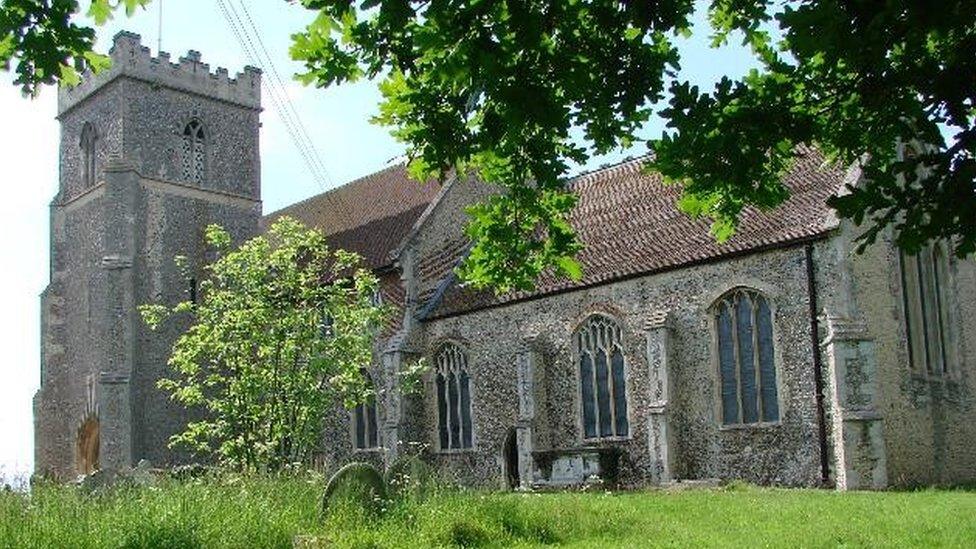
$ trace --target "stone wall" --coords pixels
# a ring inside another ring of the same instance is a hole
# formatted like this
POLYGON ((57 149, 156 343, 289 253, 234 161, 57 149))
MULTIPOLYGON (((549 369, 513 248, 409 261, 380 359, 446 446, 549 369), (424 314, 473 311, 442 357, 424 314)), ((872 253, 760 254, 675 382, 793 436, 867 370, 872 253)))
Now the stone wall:
POLYGON ((201 185, 207 189, 238 196, 260 199, 259 179, 260 169, 258 138, 258 110, 212 99, 206 96, 188 93, 130 78, 123 78, 122 94, 125 105, 124 156, 143 176, 160 181, 194 185, 182 178, 181 165, 183 131, 186 124, 194 119, 202 123, 205 134, 204 178, 201 185))
POLYGON ((98 214, 103 208, 103 192, 95 191, 86 198, 63 207, 52 206, 51 239, 51 283, 42 295, 41 356, 41 387, 34 399, 35 431, 35 466, 37 471, 68 477, 74 474, 76 430, 88 416, 98 411, 93 393, 98 380, 97 349, 92 343, 98 335, 93 329, 93 315, 98 313, 96 289, 102 284, 104 274, 98 265, 102 254, 101 227, 98 214))
POLYGON ((36 470, 69 477, 76 473, 76 429, 87 417, 97 417, 100 425, 100 466, 119 467, 147 458, 156 463, 174 463, 186 458, 167 449, 168 437, 184 427, 188 417, 155 386, 157 380, 169 372, 166 364, 173 342, 188 319, 174 319, 158 332, 149 332, 136 311, 138 305, 155 302, 171 305, 189 296, 191 279, 201 280, 203 266, 215 258, 204 246, 203 233, 207 223, 221 224, 237 242, 256 234, 260 212, 259 152, 260 70, 247 69, 233 81, 222 68, 212 75, 194 51, 178 64, 169 64, 167 54, 153 59, 134 34, 120 33, 114 40, 111 69, 96 76, 86 75, 82 85, 59 91, 59 119, 61 123, 61 188, 52 205, 51 281, 42 298, 42 387, 35 398, 36 470), (183 127, 191 118, 202 122, 205 133, 204 175, 199 183, 184 180, 179 170, 183 127), (81 130, 87 122, 96 129, 95 180, 86 184, 82 175, 81 130), (188 256, 189 273, 182 273, 173 262, 176 255, 188 256))
POLYGON ((415 294, 423 301, 437 290, 438 283, 454 266, 459 251, 467 247, 467 240, 463 232, 469 218, 464 211, 465 206, 481 201, 497 191, 494 187, 471 179, 451 181, 450 187, 444 190, 443 197, 432 208, 422 222, 420 229, 408 245, 406 253, 411 256, 413 274, 418 285, 415 294))
POLYGON ((67 203, 89 189, 84 188, 81 140, 82 129, 85 123, 91 123, 95 131, 96 177, 95 184, 101 179, 101 171, 111 158, 120 158, 122 154, 123 140, 123 100, 124 87, 121 80, 114 80, 101 88, 99 100, 86 102, 69 111, 59 114, 61 133, 59 157, 60 165, 60 190, 53 203, 67 203))
MULTIPOLYGON (((665 312, 669 318, 671 403, 672 476, 682 479, 739 478, 758 483, 811 486, 820 483, 820 458, 804 248, 793 246, 478 311, 456 317, 424 322, 422 351, 430 357, 443 341, 456 341, 466 350, 472 383, 475 443, 471 451, 437 454, 436 462, 466 483, 497 486, 502 475, 502 447, 507 431, 518 423, 517 361, 527 337, 540 347, 544 401, 536 404, 540 409, 534 435, 538 451, 584 447, 580 425, 578 370, 571 339, 576 327, 594 312, 614 318, 622 327, 631 435, 624 440, 591 444, 622 448, 621 477, 625 483, 650 483, 657 456, 651 454, 652 436, 647 427, 656 402, 648 356, 647 337, 653 318, 665 312), (774 309, 774 328, 781 420, 773 425, 727 428, 720 426, 717 366, 713 357, 712 319, 708 308, 726 291, 741 286, 758 289, 768 297, 774 309)), ((426 442, 436 449, 436 410, 433 383, 428 379, 425 410, 426 442)))
MULTIPOLYGON (((202 280, 205 275, 203 268, 217 257, 205 246, 203 231, 208 224, 216 223, 228 230, 237 244, 254 235, 260 213, 260 203, 210 192, 189 193, 183 187, 144 178, 141 182, 144 190, 139 197, 136 242, 137 249, 135 299, 138 304, 159 303, 170 305, 189 299, 191 282, 202 280), (178 268, 174 260, 177 255, 187 257, 187 273, 178 268)), ((167 443, 170 436, 182 429, 190 417, 182 406, 169 400, 168 395, 154 386, 157 380, 172 373, 167 364, 173 342, 189 325, 189 317, 169 319, 158 331, 151 331, 137 318, 135 327, 139 350, 133 374, 133 400, 140 404, 133 409, 134 451, 137 459, 145 458, 154 463, 172 463, 186 460, 189 456, 168 449, 167 443)))
POLYGON ((947 376, 931 376, 910 367, 899 253, 889 237, 870 247, 862 256, 852 256, 854 294, 876 344, 889 482, 896 485, 971 483, 976 480, 976 396, 972 390, 976 377, 976 296, 976 261, 954 258, 950 260, 949 311, 951 321, 949 344, 953 346, 955 359, 947 376))

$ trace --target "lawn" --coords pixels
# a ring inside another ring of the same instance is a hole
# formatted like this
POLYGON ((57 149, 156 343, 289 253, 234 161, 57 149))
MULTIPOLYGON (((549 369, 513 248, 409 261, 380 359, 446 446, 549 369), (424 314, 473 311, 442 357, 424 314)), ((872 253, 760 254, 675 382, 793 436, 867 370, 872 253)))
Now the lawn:
POLYGON ((962 490, 874 493, 840 493, 812 490, 764 489, 745 486, 672 492, 509 494, 439 489, 421 498, 403 498, 373 512, 351 505, 339 506, 323 521, 319 514, 319 496, 323 488, 322 478, 223 478, 181 482, 168 480, 154 487, 122 488, 88 496, 69 486, 38 486, 32 494, 0 493, 0 547, 291 547, 295 535, 306 534, 326 537, 337 547, 533 547, 537 546, 590 547, 716 546, 729 547, 857 547, 908 546, 976 547, 976 492, 962 490))

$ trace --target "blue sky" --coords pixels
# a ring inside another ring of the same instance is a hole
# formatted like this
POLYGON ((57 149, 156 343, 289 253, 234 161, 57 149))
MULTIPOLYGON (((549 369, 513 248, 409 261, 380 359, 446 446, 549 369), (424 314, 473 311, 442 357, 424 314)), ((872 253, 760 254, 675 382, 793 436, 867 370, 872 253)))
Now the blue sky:
MULTIPOLYGON (((25 99, 11 83, 12 75, 0 73, 0 118, 5 124, 0 139, 5 178, 4 199, 0 201, 0 217, 6 221, 6 230, 0 232, 0 249, 5 252, 7 266, 0 274, 0 343, 5 359, 0 365, 0 478, 25 477, 32 468, 32 397, 37 388, 39 363, 39 295, 48 282, 48 206, 57 189, 58 127, 56 120, 56 89, 45 89, 37 99, 25 99)), ((289 78, 301 68, 288 57, 289 37, 311 20, 311 13, 283 0, 222 0, 236 6, 247 5, 290 98, 324 164, 326 176, 318 179, 311 175, 266 94, 261 134, 264 212, 269 212, 380 169, 404 151, 383 128, 368 123, 380 98, 374 82, 363 82, 327 90, 304 87, 289 78)), ((176 58, 193 49, 202 52, 204 61, 235 73, 248 64, 265 65, 248 58, 223 17, 218 0, 162 0, 162 48, 176 58)), ((683 77, 707 87, 724 75, 739 76, 753 66, 749 54, 737 46, 714 50, 707 47, 707 27, 699 13, 694 38, 681 42, 683 77)), ((99 30, 98 50, 106 51, 114 34, 122 29, 139 33, 156 54, 159 21, 158 0, 149 8, 128 18, 121 14, 99 30)), ((585 169, 645 151, 641 144, 628 151, 619 151, 591 161, 585 169)), ((650 121, 642 137, 656 137, 662 131, 660 121, 650 121)))

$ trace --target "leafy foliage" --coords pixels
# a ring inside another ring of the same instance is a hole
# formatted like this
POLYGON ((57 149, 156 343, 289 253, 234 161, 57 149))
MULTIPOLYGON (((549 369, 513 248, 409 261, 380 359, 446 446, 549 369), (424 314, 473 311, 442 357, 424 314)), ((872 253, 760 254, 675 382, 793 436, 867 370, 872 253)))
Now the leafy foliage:
MULTIPOLYGON (((575 279, 583 274, 574 257, 581 246, 566 218, 577 202, 563 180, 569 165, 635 141, 654 104, 667 101, 660 113, 669 130, 649 144, 654 152, 651 167, 685 189, 680 206, 691 215, 712 217, 717 238, 729 238, 744 207, 774 208, 789 195, 780 178, 792 163, 799 143, 814 144, 835 163, 860 165, 864 181, 831 201, 841 216, 867 227, 861 244, 873 242, 884 228, 893 226, 898 244, 912 252, 933 238, 952 241, 959 256, 976 252, 976 56, 976 3, 969 0, 939 2, 851 0, 712 0, 706 4, 715 48, 738 36, 754 54, 761 67, 739 79, 724 78, 709 92, 680 79, 676 37, 689 35, 694 0, 625 1, 610 0, 300 0, 315 16, 307 28, 293 36, 292 56, 304 64, 301 81, 324 87, 367 78, 380 78, 383 101, 376 119, 407 145, 414 178, 478 175, 503 191, 470 209, 472 250, 459 271, 471 284, 503 290, 531 288, 539 274, 548 269, 575 279)), ((91 51, 93 32, 68 21, 78 7, 75 1, 7 0, 0 9, 0 60, 18 59, 18 83, 31 93, 41 83, 77 81, 77 71, 105 63, 91 51)), ((149 0, 94 0, 89 13, 100 22, 122 3, 129 11, 149 0)))
POLYGON ((677 69, 678 56, 668 33, 687 30, 692 0, 665 0, 651 9, 645 3, 614 0, 524 1, 418 1, 353 3, 341 0, 303 0, 302 4, 318 13, 313 23, 294 37, 292 56, 306 65, 303 81, 325 87, 366 77, 384 76, 380 88, 384 98, 376 122, 394 127, 393 134, 410 147, 412 173, 420 178, 475 171, 483 180, 500 186, 505 192, 469 209, 473 220, 467 229, 475 244, 461 269, 464 276, 476 284, 493 284, 500 290, 531 287, 542 270, 552 266, 562 274, 578 278, 581 272, 573 258, 580 245, 566 219, 576 202, 562 178, 570 161, 583 162, 591 152, 604 152, 636 138, 636 132, 652 114, 649 104, 662 98, 666 75, 677 69), (589 146, 576 144, 569 133, 573 127, 580 127, 589 146))
POLYGON ((708 94, 677 78, 679 58, 671 39, 688 33, 694 2, 677 0, 650 3, 601 0, 554 2, 527 0, 361 2, 358 6, 347 0, 303 0, 319 16, 304 32, 295 36, 292 56, 306 64, 303 80, 322 86, 382 75, 384 101, 377 119, 408 145, 414 171, 419 177, 474 170, 485 180, 500 185, 504 192, 470 209, 469 233, 475 244, 460 273, 476 285, 492 285, 498 290, 530 288, 538 274, 548 268, 577 279, 582 273, 572 257, 580 246, 565 218, 576 203, 561 179, 569 163, 630 143, 651 113, 649 105, 667 96, 670 102, 660 113, 670 130, 650 143, 655 154, 650 166, 685 188, 680 207, 693 216, 712 216, 714 233, 721 241, 731 236, 743 207, 775 208, 789 195, 781 180, 801 143, 817 144, 834 163, 862 162, 867 183, 832 201, 840 213, 858 223, 871 222, 863 242, 872 242, 884 227, 895 224, 899 243, 911 251, 932 238, 954 239, 958 254, 972 253, 976 244, 974 99, 976 74, 973 55, 976 37, 976 3, 949 1, 934 9, 928 3, 819 0, 779 3, 762 0, 713 0, 708 7, 715 48, 737 33, 755 54, 762 67, 739 80, 725 78, 708 94), (904 159, 897 144, 919 142, 921 153, 904 159), (582 128, 582 140, 571 140, 572 127, 582 128), (939 129, 952 133, 950 145, 939 129))
POLYGON ((204 419, 190 423, 172 442, 217 457, 223 464, 244 470, 278 469, 291 463, 306 462, 320 442, 320 429, 326 414, 332 412, 340 400, 349 408, 372 396, 360 371, 371 363, 373 339, 383 320, 385 310, 370 303, 378 279, 360 265, 356 254, 328 249, 322 232, 308 229, 293 219, 282 217, 273 224, 266 235, 257 236, 231 252, 229 233, 216 226, 207 227, 207 242, 224 253, 207 268, 209 277, 200 284, 198 303, 183 302, 171 307, 150 304, 140 308, 145 321, 154 329, 173 314, 192 314, 193 324, 175 343, 169 363, 175 375, 157 383, 182 405, 205 409, 204 419))
POLYGON ((685 184, 685 210, 714 217, 719 234, 726 237, 743 207, 752 204, 766 209, 778 205, 788 195, 780 180, 800 143, 815 143, 831 160, 847 165, 860 162, 865 182, 830 201, 841 216, 869 226, 862 237, 862 246, 873 242, 885 227, 894 226, 898 244, 912 252, 934 238, 952 241, 959 256, 976 252, 976 125, 976 59, 969 52, 976 50, 976 3, 964 0, 932 3, 900 0, 886 2, 822 0, 787 3, 776 13, 768 0, 712 0, 710 14, 718 45, 738 30, 763 66, 739 81, 724 79, 708 94, 681 82, 672 85, 670 105, 661 112, 673 131, 653 144, 657 155, 654 167, 671 179, 685 184), (774 41, 767 29, 774 21, 783 38, 774 41))
MULTIPOLYGON (((71 86, 80 82, 80 73, 90 70, 96 72, 107 68, 110 62, 109 57, 93 52, 95 36, 94 29, 76 24, 71 19, 79 10, 78 0, 4 0, 0 7, 0 62, 7 71, 15 60, 17 77, 14 82, 25 94, 36 95, 43 84, 60 83, 71 86)), ((137 8, 145 5, 150 0, 92 0, 88 13, 99 25, 110 19, 113 11, 122 5, 130 16, 137 8)))

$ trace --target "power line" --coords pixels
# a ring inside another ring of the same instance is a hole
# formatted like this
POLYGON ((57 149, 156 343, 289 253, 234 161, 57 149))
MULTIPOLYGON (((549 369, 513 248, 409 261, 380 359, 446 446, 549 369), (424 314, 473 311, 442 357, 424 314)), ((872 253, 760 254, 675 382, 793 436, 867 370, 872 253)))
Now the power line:
MULTIPOLYGON (((278 97, 277 90, 265 79, 261 79, 268 91, 275 109, 283 123, 288 134, 303 160, 311 176, 321 190, 325 188, 316 163, 312 158, 308 146, 301 138, 288 112, 284 107, 278 97)), ((254 47, 249 35, 235 21, 227 4, 222 0, 216 0, 222 15, 230 26, 232 32, 251 63, 256 66, 260 66, 261 64, 254 52, 254 47)))
MULTIPOLYGON (((271 78, 262 80, 275 106, 276 110, 291 138, 321 190, 326 190, 323 181, 331 188, 331 177, 288 93, 273 58, 265 45, 250 13, 243 1, 239 0, 239 5, 250 26, 250 32, 245 25, 244 20, 234 6, 233 0, 218 0, 218 4, 242 48, 255 65, 268 67, 271 78), (254 39, 250 36, 253 30, 254 39)), ((333 203, 331 210, 332 215, 342 220, 347 228, 356 224, 346 199, 339 193, 329 193, 328 197, 333 203)))
MULTIPOLYGON (((267 79, 262 79, 263 84, 271 99, 275 109, 285 126, 286 130, 303 159, 311 175, 321 189, 322 183, 317 172, 317 167, 311 159, 306 145, 297 134, 292 121, 283 107, 277 95, 277 91, 267 79)), ((229 6, 225 4, 223 0, 218 0, 218 5, 225 19, 228 23, 235 37, 247 56, 251 64, 258 66, 262 65, 255 54, 254 47, 249 35, 245 33, 236 21, 236 17, 232 18, 229 6)))
MULTIPOLYGON (((251 27, 254 31, 256 40, 252 40, 251 33, 245 26, 242 18, 238 13, 232 0, 228 0, 226 6, 239 27, 240 32, 246 40, 251 52, 252 57, 258 60, 256 64, 260 66, 268 66, 271 70, 272 80, 264 79, 265 83, 280 108, 279 115, 288 120, 300 139, 310 160, 314 163, 316 172, 320 178, 328 175, 323 171, 324 165, 319 158, 309 135, 290 100, 287 91, 278 75, 272 58, 261 44, 265 52, 264 60, 254 43, 261 40, 256 28, 251 22, 251 27)), ((245 5, 241 4, 242 10, 245 5)))
POLYGON ((332 181, 331 175, 323 162, 314 142, 309 135, 288 93, 271 55, 266 47, 259 31, 256 27, 244 0, 237 0, 253 32, 258 44, 263 52, 271 73, 279 88, 284 98, 284 103, 290 110, 295 119, 298 123, 298 127, 309 146, 312 158, 316 161, 320 170, 326 177, 327 181, 332 181))

